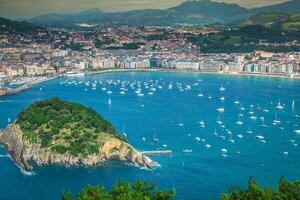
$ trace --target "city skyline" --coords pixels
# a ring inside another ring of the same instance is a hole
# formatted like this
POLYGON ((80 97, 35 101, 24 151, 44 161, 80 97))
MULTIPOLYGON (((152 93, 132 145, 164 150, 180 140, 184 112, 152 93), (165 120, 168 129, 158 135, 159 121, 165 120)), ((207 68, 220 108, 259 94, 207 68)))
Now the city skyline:
MULTIPOLYGON (((23 18, 28 18, 44 14, 51 13, 70 13, 83 11, 88 9, 97 8, 107 12, 118 12, 134 10, 149 9, 164 9, 176 6, 186 1, 184 0, 142 0, 138 2, 134 0, 125 0, 121 1, 117 0, 106 1, 86 0, 66 0, 60 1, 56 0, 52 1, 40 0, 28 0, 25 2, 21 2, 18 0, 0 0, 0 7, 1 17, 12 18, 10 19, 23 18)), ((250 8, 276 4, 286 2, 286 0, 271 0, 273 1, 261 0, 246 1, 238 0, 213 0, 218 2, 235 3, 243 7, 250 8)))

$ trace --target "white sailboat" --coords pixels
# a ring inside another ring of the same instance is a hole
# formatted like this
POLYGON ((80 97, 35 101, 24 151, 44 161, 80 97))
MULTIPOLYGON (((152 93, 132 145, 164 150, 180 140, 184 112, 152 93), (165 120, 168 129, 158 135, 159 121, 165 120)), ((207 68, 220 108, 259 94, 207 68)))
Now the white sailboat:
POLYGON ((278 110, 282 110, 284 108, 280 101, 279 101, 276 107, 278 110))
POLYGON ((225 91, 226 90, 224 86, 222 84, 221 87, 220 86, 219 91, 225 91))
POLYGON ((266 139, 265 141, 264 136, 259 135, 255 137, 261 142, 264 143, 266 143, 266 139))
POLYGON ((261 121, 261 125, 259 126, 263 127, 267 127, 267 125, 265 123, 265 118, 264 117, 260 117, 261 121))
POLYGON ((200 127, 201 128, 205 128, 205 122, 201 120, 199 123, 200 127))
POLYGON ((266 113, 270 112, 269 111, 266 107, 266 104, 264 108, 262 111, 266 113))
POLYGON ((249 123, 249 127, 247 131, 246 132, 246 133, 251 134, 254 132, 251 130, 251 125, 249 123))
POLYGON ((275 119, 273 121, 274 126, 275 125, 281 123, 281 122, 277 117, 277 112, 275 112, 275 119))
POLYGON ((300 130, 295 130, 293 131, 297 134, 300 134, 300 130))
POLYGON ((112 103, 111 99, 109 97, 108 101, 108 105, 111 105, 112 103))
POLYGON ((200 93, 196 96, 201 97, 205 96, 204 95, 201 91, 200 89, 200 93))
POLYGON ((253 109, 254 105, 250 105, 250 109, 249 114, 254 114, 254 110, 253 109))
POLYGON ((250 112, 249 110, 250 117, 248 117, 252 120, 256 120, 257 118, 254 114, 254 109, 253 111, 254 105, 250 105, 250 112))
POLYGON ((240 116, 239 114, 238 117, 238 121, 235 123, 238 125, 243 125, 243 121, 241 121, 240 116))
POLYGON ((183 153, 192 153, 192 149, 185 149, 184 148, 183 153))
POLYGON ((156 136, 156 133, 154 133, 153 141, 155 142, 159 142, 159 140, 156 136))
POLYGON ((292 110, 294 113, 295 104, 295 100, 293 100, 292 103, 292 110))
POLYGON ((240 134, 236 136, 241 139, 244 137, 242 136, 244 135, 240 134))
POLYGON ((125 137, 127 137, 127 135, 125 131, 125 126, 123 126, 122 136, 123 135, 125 137))
POLYGON ((228 152, 227 149, 223 148, 221 149, 222 155, 223 157, 227 157, 228 156, 227 153, 228 152))
POLYGON ((217 136, 218 134, 216 128, 213 134, 217 136))
POLYGON ((237 96, 234 102, 235 104, 239 104, 240 103, 238 99, 237 100, 237 96))
POLYGON ((240 108, 238 108, 242 111, 246 110, 245 109, 242 104, 241 102, 240 104, 240 108))
POLYGON ((217 124, 222 125, 224 123, 220 120, 220 116, 218 114, 217 121, 216 120, 217 124))
POLYGON ((221 113, 223 113, 225 111, 224 108, 218 108, 217 111, 221 113))
POLYGON ((257 117, 256 116, 252 114, 249 118, 252 120, 257 120, 257 117))

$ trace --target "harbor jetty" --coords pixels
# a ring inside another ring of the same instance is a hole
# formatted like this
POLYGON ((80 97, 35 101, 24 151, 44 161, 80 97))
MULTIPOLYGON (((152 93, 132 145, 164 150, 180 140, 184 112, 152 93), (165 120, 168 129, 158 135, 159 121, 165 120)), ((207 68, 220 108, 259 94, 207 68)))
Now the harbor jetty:
POLYGON ((155 151, 142 151, 141 153, 145 155, 152 155, 167 154, 172 154, 172 151, 170 150, 157 150, 155 151))

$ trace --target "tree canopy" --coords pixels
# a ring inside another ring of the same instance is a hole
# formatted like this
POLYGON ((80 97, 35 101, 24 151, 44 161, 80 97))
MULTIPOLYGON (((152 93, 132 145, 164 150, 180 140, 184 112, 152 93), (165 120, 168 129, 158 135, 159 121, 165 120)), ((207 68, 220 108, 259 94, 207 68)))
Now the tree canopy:
POLYGON ((132 184, 128 182, 121 181, 115 184, 110 191, 105 191, 104 185, 94 185, 96 186, 90 185, 86 186, 85 188, 74 197, 72 193, 64 191, 61 197, 62 200, 172 200, 176 193, 176 191, 174 188, 168 191, 157 189, 155 185, 144 181, 139 180, 132 184))
POLYGON ((80 104, 61 100, 56 97, 51 99, 39 101, 34 103, 26 109, 21 112, 18 117, 16 122, 20 127, 26 139, 35 144, 40 144, 41 148, 47 148, 61 154, 68 152, 73 155, 81 154, 81 155, 86 156, 95 153, 99 153, 99 149, 106 139, 116 137, 124 140, 115 130, 109 121, 105 120, 102 116, 95 111, 80 104))
POLYGON ((299 200, 300 198, 300 180, 293 182, 289 182, 284 179, 285 178, 280 178, 279 183, 278 190, 273 191, 272 187, 261 188, 255 181, 253 178, 250 178, 248 182, 248 187, 247 189, 243 189, 239 187, 232 187, 227 194, 222 194, 221 196, 221 200, 299 200))

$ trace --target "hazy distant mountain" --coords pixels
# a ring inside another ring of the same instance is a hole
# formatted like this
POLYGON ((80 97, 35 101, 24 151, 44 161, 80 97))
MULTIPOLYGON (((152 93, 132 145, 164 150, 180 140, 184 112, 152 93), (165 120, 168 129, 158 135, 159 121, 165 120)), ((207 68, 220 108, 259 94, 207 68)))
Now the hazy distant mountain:
POLYGON ((52 13, 46 14, 31 18, 31 19, 27 20, 32 23, 36 23, 42 25, 52 26, 61 25, 65 25, 72 24, 76 22, 91 22, 99 20, 103 15, 107 15, 99 9, 91 9, 79 13, 63 14, 52 13))
POLYGON ((231 22, 235 20, 240 19, 247 13, 247 9, 239 6, 236 4, 221 3, 217 2, 213 2, 209 0, 203 0, 201 1, 188 1, 176 7, 168 9, 170 10, 174 10, 183 15, 200 15, 209 18, 213 21, 225 23, 231 22))
POLYGON ((199 24, 224 23, 234 23, 258 13, 263 12, 282 10, 282 12, 300 12, 300 0, 296 0, 276 5, 253 9, 247 9, 234 4, 214 2, 207 0, 203 0, 201 1, 187 1, 175 7, 163 10, 155 9, 137 10, 126 12, 118 12, 116 13, 104 12, 98 9, 91 9, 83 12, 70 14, 48 14, 35 17, 28 20, 30 22, 45 26, 66 27, 71 27, 78 23, 94 23, 100 26, 115 26, 126 25, 133 26, 156 25, 165 25, 172 26, 179 23, 199 24))
POLYGON ((274 12, 291 13, 299 13, 300 11, 300 0, 291 0, 286 2, 274 5, 251 9, 249 11, 250 13, 255 14, 265 12, 274 12))
POLYGON ((46 30, 45 29, 37 26, 30 23, 26 22, 15 21, 0 17, 0 33, 8 32, 9 33, 26 33, 30 34, 35 33, 42 30, 46 30))
POLYGON ((82 23, 97 23, 103 25, 121 25, 125 24, 138 26, 141 25, 173 25, 176 23, 184 23, 199 24, 220 22, 225 23, 240 19, 247 10, 235 4, 218 3, 207 0, 201 1, 189 1, 181 4, 175 7, 163 10, 154 9, 136 10, 127 12, 111 13, 102 12, 101 10, 94 9, 72 14, 48 14, 39 16, 29 19, 30 22, 46 25, 50 25, 82 23))

